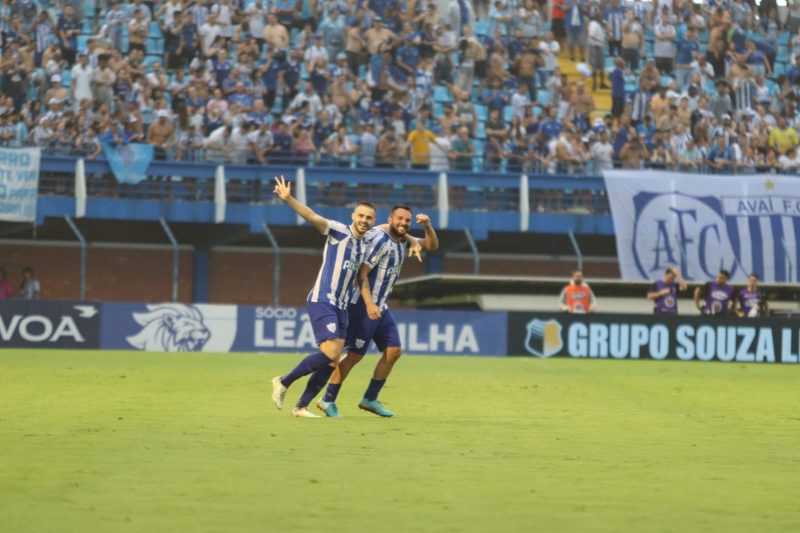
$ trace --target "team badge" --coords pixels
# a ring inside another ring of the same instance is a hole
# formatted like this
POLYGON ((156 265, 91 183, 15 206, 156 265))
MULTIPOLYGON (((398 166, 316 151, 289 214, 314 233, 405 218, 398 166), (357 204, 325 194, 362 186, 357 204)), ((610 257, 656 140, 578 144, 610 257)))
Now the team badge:
POLYGON ((336 324, 337 323, 333 322, 326 325, 327 330, 332 333, 336 332, 336 324))
POLYGON ((526 325, 527 335, 525 342, 525 347, 528 352, 535 356, 542 358, 550 357, 558 353, 563 347, 563 343, 561 335, 562 327, 558 321, 553 319, 545 321, 538 319, 533 319, 526 325))
POLYGON ((356 348, 359 349, 363 348, 366 342, 364 339, 356 339, 355 344, 356 348))

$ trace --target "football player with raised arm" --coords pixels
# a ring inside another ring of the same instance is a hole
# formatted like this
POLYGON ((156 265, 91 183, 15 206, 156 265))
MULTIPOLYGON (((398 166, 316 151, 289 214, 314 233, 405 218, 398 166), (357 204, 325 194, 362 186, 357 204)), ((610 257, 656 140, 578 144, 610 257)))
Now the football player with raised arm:
MULTIPOLYGON (((350 320, 346 340, 347 353, 341 360, 336 369, 321 368, 309 380, 309 386, 304 394, 310 402, 330 378, 330 382, 324 396, 316 405, 329 417, 340 417, 335 401, 343 382, 351 370, 362 359, 373 340, 382 354, 376 365, 371 381, 359 405, 361 409, 386 417, 393 416, 393 412, 385 408, 378 399, 379 393, 401 353, 401 345, 397 324, 387 305, 387 301, 400 274, 408 245, 410 227, 412 215, 411 208, 405 205, 396 205, 392 209, 387 223, 376 227, 369 231, 366 237, 368 248, 366 259, 359 272, 358 279, 359 288, 352 295, 348 312, 350 320)), ((422 250, 433 251, 438 250, 438 238, 427 215, 418 214, 415 221, 424 228, 425 236, 417 241, 422 250)))
MULTIPOLYGON (((365 236, 374 223, 376 214, 375 206, 367 202, 359 202, 352 214, 352 222, 349 226, 339 222, 326 219, 291 196, 291 184, 282 176, 275 179, 274 193, 286 204, 327 238, 324 248, 322 263, 316 281, 307 298, 307 308, 318 349, 304 358, 295 368, 285 375, 275 377, 272 381, 272 399, 278 409, 282 409, 287 389, 294 381, 319 369, 337 364, 344 347, 348 321, 347 308, 359 270, 366 257, 367 249, 365 236)), ((306 406, 298 405, 292 410, 292 416, 318 418, 316 414, 310 412, 306 406)))

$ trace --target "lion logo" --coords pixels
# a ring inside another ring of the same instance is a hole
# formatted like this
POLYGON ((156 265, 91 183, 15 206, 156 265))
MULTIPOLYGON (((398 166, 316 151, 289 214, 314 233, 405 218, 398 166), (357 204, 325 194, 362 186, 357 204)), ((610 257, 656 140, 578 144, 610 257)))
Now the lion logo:
POLYGON ((136 349, 147 351, 186 352, 201 351, 212 335, 205 325, 203 316, 195 306, 179 304, 159 304, 157 305, 147 305, 147 312, 141 313, 133 313, 133 318, 143 328, 140 332, 126 338, 127 342, 136 349))

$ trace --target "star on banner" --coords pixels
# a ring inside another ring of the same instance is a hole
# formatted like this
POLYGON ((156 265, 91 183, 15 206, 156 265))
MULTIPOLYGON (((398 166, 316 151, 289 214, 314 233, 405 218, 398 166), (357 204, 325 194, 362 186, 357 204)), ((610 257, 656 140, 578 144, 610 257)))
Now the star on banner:
POLYGON ((768 178, 764 183, 765 188, 768 190, 774 190, 775 186, 775 184, 772 180, 768 178))

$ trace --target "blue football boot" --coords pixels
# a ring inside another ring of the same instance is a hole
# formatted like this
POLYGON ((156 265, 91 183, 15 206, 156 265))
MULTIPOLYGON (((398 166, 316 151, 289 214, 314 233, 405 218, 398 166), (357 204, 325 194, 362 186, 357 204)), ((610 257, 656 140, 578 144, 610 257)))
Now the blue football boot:
POLYGON ((390 417, 394 416, 394 413, 383 406, 380 401, 376 400, 372 400, 362 399, 359 404, 359 408, 363 410, 368 411, 380 416, 385 417, 390 417))
POLYGON ((337 418, 341 418, 341 415, 339 413, 338 408, 334 402, 327 402, 323 400, 319 400, 316 405, 320 410, 324 412, 327 417, 337 418))

